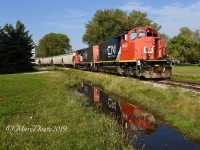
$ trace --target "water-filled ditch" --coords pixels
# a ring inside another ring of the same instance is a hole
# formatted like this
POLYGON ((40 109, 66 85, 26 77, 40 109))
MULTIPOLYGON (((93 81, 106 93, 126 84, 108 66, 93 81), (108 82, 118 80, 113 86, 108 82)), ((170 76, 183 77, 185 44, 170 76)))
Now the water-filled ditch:
POLYGON ((155 150, 159 150, 164 149, 169 150, 199 150, 200 146, 192 141, 187 139, 183 136, 177 132, 177 131, 153 116, 150 112, 145 111, 145 110, 138 107, 132 103, 125 102, 124 100, 120 101, 116 101, 113 97, 95 86, 86 83, 82 83, 80 88, 77 90, 75 90, 75 93, 81 96, 89 97, 89 101, 85 102, 84 107, 93 107, 96 111, 94 112, 102 112, 106 114, 111 115, 118 120, 119 124, 122 126, 122 130, 129 141, 131 141, 133 145, 136 149, 155 150))

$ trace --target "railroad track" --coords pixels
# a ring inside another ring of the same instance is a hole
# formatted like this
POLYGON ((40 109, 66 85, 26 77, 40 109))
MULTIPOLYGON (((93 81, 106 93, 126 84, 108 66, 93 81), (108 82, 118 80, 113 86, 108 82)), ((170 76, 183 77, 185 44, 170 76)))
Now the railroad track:
POLYGON ((160 81, 156 81, 156 83, 157 83, 173 86, 177 86, 182 87, 188 89, 192 89, 198 91, 200 91, 200 84, 193 83, 187 82, 178 81, 172 80, 164 80, 160 81))
MULTIPOLYGON (((176 86, 185 88, 186 89, 190 89, 200 92, 200 84, 188 82, 179 81, 171 80, 153 80, 143 79, 140 81, 143 81, 147 83, 153 83, 161 85, 164 85, 176 87, 176 86)), ((118 74, 115 74, 113 75, 117 75, 121 77, 126 77, 118 74)), ((112 74, 114 73, 110 73, 108 74, 112 74)))

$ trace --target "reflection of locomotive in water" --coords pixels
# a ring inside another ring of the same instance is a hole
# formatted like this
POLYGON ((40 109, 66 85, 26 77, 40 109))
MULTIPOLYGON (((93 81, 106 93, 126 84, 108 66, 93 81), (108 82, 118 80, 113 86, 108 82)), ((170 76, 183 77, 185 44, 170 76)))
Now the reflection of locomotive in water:
POLYGON ((148 133, 154 130, 156 125, 156 121, 153 115, 143 110, 132 104, 123 102, 118 103, 118 102, 113 100, 109 95, 95 87, 89 84, 83 83, 82 84, 83 93, 92 99, 93 99, 94 105, 95 106, 97 106, 99 110, 105 112, 103 113, 108 113, 113 115, 114 117, 122 122, 124 128, 127 129, 128 132, 141 133, 150 134, 148 133), (100 108, 99 106, 100 104, 100 108))
POLYGON ((99 111, 97 112, 102 112, 112 114, 123 126, 123 134, 128 140, 129 144, 133 145, 134 149, 142 149, 146 150, 153 149, 157 150, 164 149, 186 149, 199 150, 200 146, 197 144, 192 142, 181 135, 175 130, 167 125, 166 124, 162 124, 159 120, 155 120, 154 116, 146 111, 132 104, 124 102, 118 102, 113 99, 107 94, 103 91, 89 84, 83 83, 82 85, 83 93, 88 96, 93 100, 88 102, 87 106, 93 105, 93 109, 99 111))
POLYGON ((141 27, 139 28, 135 28, 131 30, 124 32, 113 38, 94 46, 76 51, 72 53, 53 57, 43 58, 36 58, 36 64, 43 65, 53 65, 72 66, 78 68, 95 71, 100 71, 114 73, 139 77, 152 78, 170 78, 171 74, 171 63, 167 59, 165 43, 162 39, 158 37, 158 33, 154 29, 147 27, 141 27))

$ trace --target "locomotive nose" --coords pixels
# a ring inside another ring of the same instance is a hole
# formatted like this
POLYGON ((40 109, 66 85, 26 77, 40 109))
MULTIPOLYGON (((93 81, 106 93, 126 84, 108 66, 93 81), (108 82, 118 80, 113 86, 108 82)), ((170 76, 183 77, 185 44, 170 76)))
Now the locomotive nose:
POLYGON ((144 49, 144 55, 146 55, 146 59, 163 59, 163 56, 165 56, 165 52, 166 48, 165 43, 161 38, 155 37, 149 37, 145 40, 144 49))

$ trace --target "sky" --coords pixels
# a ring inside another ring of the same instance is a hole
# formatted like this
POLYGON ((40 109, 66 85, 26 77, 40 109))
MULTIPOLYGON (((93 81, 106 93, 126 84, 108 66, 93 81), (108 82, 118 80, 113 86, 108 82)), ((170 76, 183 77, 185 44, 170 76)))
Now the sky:
POLYGON ((55 33, 59 33, 66 34, 70 39, 70 44, 72 45, 72 49, 75 50, 82 49, 88 46, 82 42, 82 37, 86 31, 85 24, 89 22, 95 14, 96 10, 102 9, 114 9, 118 8, 128 12, 127 13, 131 12, 133 10, 138 10, 143 12, 147 12, 148 18, 162 26, 160 33, 164 33, 171 37, 172 37, 178 34, 181 27, 187 26, 193 31, 200 29, 200 0, 135 0, 0 0, 0 26, 3 27, 6 23, 11 24, 15 26, 17 20, 21 21, 32 36, 33 41, 36 43, 47 34, 54 32, 55 33))

